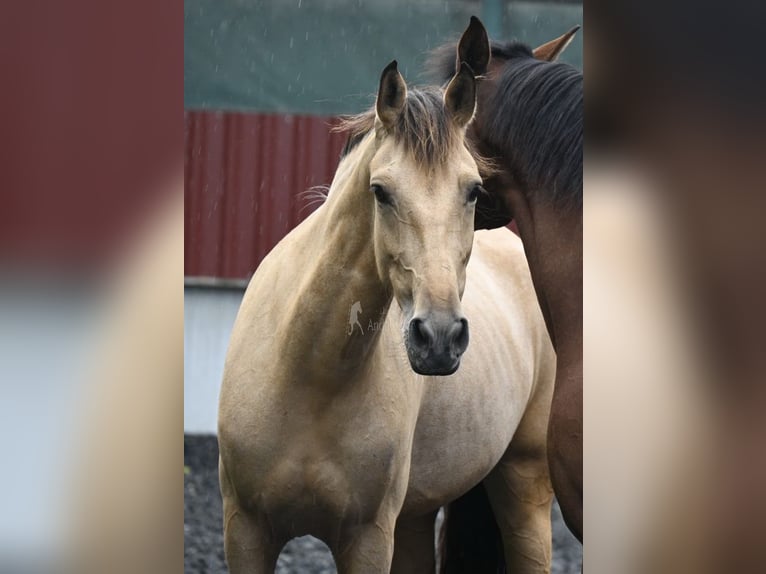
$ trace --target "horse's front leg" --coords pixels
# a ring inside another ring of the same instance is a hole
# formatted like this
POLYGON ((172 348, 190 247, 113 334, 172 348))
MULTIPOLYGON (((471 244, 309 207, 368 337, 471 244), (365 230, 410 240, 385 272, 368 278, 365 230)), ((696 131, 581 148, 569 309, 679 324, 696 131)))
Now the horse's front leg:
POLYGON ((266 525, 254 515, 245 512, 229 501, 224 500, 224 507, 225 520, 224 529, 224 545, 227 564, 230 574, 273 574, 281 548, 272 538, 266 525))
POLYGON ((219 461, 219 476, 223 501, 224 527, 224 549, 229 572, 233 574, 273 574, 281 548, 281 544, 273 538, 271 531, 264 517, 254 511, 241 508, 236 498, 234 490, 222 461, 219 461))
POLYGON ((396 513, 385 513, 377 518, 374 522, 357 526, 347 532, 347 541, 342 548, 334 553, 339 574, 389 574, 391 567, 394 545, 394 531, 396 520, 396 513))
POLYGON ((404 518, 400 517, 397 523, 395 533, 395 545, 393 561, 391 570, 391 574, 426 574, 435 572, 435 527, 436 511, 423 516, 415 518, 404 518))

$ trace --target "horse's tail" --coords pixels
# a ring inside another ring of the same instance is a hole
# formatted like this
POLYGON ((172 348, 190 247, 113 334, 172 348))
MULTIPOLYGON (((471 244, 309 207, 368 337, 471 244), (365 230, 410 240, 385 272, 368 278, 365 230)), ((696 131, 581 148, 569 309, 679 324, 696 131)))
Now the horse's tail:
POLYGON ((491 508, 484 485, 480 484, 444 508, 444 519, 440 534, 440 574, 505 574, 506 570, 501 534, 491 508))

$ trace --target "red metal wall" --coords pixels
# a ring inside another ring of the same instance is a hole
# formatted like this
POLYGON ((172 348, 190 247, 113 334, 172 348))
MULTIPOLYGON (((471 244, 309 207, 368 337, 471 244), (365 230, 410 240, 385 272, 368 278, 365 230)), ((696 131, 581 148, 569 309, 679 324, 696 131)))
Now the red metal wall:
POLYGON ((309 116, 252 114, 214 111, 185 111, 185 276, 238 279, 249 277, 263 258, 282 237, 312 212, 313 208, 302 192, 313 186, 331 183, 346 138, 344 134, 330 132, 333 118, 309 116))

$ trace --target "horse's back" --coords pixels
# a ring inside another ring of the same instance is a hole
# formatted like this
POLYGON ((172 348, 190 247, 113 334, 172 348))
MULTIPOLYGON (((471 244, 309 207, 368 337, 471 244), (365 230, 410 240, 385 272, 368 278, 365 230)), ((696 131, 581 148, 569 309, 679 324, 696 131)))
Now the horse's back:
POLYGON ((507 290, 503 293, 498 293, 493 297, 493 301, 504 302, 510 298, 516 299, 515 307, 522 311, 537 314, 536 296, 521 238, 506 228, 492 229, 475 231, 473 252, 469 265, 469 274, 476 280, 482 277, 482 284, 507 290))
POLYGON ((528 264, 522 243, 519 237, 505 227, 493 230, 482 230, 475 233, 474 246, 468 268, 466 288, 463 299, 463 309, 473 327, 471 331, 472 340, 486 346, 526 348, 528 357, 536 356, 545 359, 552 357, 553 353, 530 273, 528 264), (505 331, 505 337, 500 335, 499 330, 505 331))

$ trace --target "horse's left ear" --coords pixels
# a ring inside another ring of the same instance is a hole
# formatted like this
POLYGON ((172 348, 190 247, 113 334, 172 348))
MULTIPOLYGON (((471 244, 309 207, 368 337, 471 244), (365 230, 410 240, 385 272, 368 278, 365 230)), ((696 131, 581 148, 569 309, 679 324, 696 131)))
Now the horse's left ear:
POLYGON ((458 72, 450 82, 445 91, 444 96, 445 107, 450 116, 459 127, 464 127, 470 122, 473 117, 476 105, 476 82, 473 70, 466 62, 462 62, 458 72))
POLYGON ((577 25, 563 35, 540 46, 533 50, 533 54, 536 59, 552 62, 557 59, 560 54, 568 47, 575 35, 580 30, 581 26, 577 25))
POLYGON ((491 55, 488 36, 485 28, 479 19, 474 16, 471 16, 469 25, 461 37, 457 49, 457 58, 455 71, 458 72, 462 62, 466 62, 471 68, 476 75, 484 75, 487 71, 489 64, 491 55))

